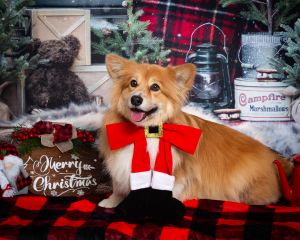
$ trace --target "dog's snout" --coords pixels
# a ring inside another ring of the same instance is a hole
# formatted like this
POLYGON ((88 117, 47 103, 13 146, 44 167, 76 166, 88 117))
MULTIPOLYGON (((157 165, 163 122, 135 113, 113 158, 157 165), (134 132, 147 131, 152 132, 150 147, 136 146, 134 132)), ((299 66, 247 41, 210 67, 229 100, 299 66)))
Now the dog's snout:
POLYGON ((143 101, 143 98, 140 96, 135 95, 131 97, 131 101, 132 105, 136 106, 136 107, 141 105, 143 101))

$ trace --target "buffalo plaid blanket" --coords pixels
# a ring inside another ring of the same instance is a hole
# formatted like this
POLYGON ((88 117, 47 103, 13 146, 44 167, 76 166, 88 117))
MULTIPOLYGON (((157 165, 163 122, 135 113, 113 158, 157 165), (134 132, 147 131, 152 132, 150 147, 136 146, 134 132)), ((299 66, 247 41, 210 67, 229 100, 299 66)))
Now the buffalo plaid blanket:
MULTIPOLYGON (((146 21, 149 20, 150 22, 149 30, 153 32, 155 36, 163 38, 165 47, 172 50, 170 57, 171 64, 175 65, 184 63, 188 52, 192 33, 196 28, 205 23, 210 23, 214 24, 222 30, 226 36, 226 41, 227 51, 229 55, 229 66, 232 80, 241 74, 241 70, 237 55, 240 44, 241 34, 247 32, 260 30, 262 27, 252 22, 247 22, 240 17, 241 6, 231 6, 224 8, 219 4, 219 1, 203 0, 141 0, 133 2, 136 9, 142 9, 144 13, 140 20, 146 21)), ((205 43, 211 43, 219 48, 220 53, 224 53, 223 49, 224 41, 223 36, 217 28, 210 25, 198 28, 193 36, 192 47, 192 53, 196 46, 205 43)))
POLYGON ((129 223, 117 218, 113 209, 98 208, 97 203, 101 200, 101 196, 93 196, 82 198, 49 198, 41 196, 24 195, 9 199, 0 199, 0 239, 23 239, 27 240, 36 239, 80 239, 84 240, 97 239, 170 239, 174 240, 195 239, 296 239, 300 239, 300 208, 280 206, 254 206, 238 203, 209 200, 193 200, 185 202, 186 212, 184 219, 173 224, 151 222, 129 223))

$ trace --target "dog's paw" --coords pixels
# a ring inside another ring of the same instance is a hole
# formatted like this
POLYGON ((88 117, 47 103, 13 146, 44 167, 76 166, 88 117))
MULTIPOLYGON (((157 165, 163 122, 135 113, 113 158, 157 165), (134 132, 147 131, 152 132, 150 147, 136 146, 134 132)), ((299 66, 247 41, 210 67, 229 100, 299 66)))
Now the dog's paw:
POLYGON ((122 200, 124 198, 117 197, 113 195, 112 194, 109 198, 105 199, 100 202, 99 202, 98 206, 105 208, 113 208, 117 206, 122 200))

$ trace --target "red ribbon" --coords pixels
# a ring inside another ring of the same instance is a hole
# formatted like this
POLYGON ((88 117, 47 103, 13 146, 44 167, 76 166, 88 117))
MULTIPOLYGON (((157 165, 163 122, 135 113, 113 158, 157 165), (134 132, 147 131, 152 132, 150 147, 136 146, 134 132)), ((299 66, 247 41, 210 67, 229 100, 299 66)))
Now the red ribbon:
MULTIPOLYGON (((172 175, 172 161, 171 144, 186 152, 193 154, 196 149, 199 139, 202 133, 202 130, 187 126, 172 124, 163 124, 163 134, 159 141, 159 149, 155 163, 154 170, 172 175)), ((106 126, 109 145, 112 151, 121 148, 122 148, 130 144, 134 144, 134 150, 132 160, 132 173, 138 172, 149 171, 150 169, 150 159, 149 154, 147 151, 147 143, 145 135, 144 128, 140 127, 128 122, 125 123, 120 123, 110 124, 106 126)))
POLYGON ((18 156, 18 153, 16 148, 13 144, 7 143, 0 143, 0 160, 3 160, 6 155, 13 155, 18 156))
MULTIPOLYGON (((45 121, 39 121, 33 125, 33 128, 29 128, 29 129, 22 128, 18 131, 13 133, 13 138, 17 139, 17 140, 21 141, 25 140, 29 138, 37 138, 41 135, 45 134, 49 134, 53 133, 54 137, 53 144, 57 143, 64 142, 72 138, 73 132, 73 128, 71 124, 60 125, 45 121)), ((94 142, 95 140, 91 133, 87 131, 83 131, 79 129, 77 129, 77 131, 78 139, 84 142, 94 142)))

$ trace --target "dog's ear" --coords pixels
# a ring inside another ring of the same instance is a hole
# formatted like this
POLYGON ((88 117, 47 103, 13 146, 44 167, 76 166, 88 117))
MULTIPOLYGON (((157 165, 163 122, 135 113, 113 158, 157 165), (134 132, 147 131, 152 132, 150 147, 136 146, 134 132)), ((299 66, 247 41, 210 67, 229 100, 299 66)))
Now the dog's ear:
POLYGON ((178 65, 180 66, 173 67, 173 69, 175 72, 176 81, 179 86, 183 87, 188 89, 188 90, 192 88, 196 72, 196 67, 194 64, 188 63, 189 64, 178 65))
POLYGON ((105 61, 108 72, 110 76, 113 80, 117 78, 121 75, 122 69, 124 69, 124 66, 130 61, 126 59, 115 54, 108 54, 107 56, 106 54, 105 61))

